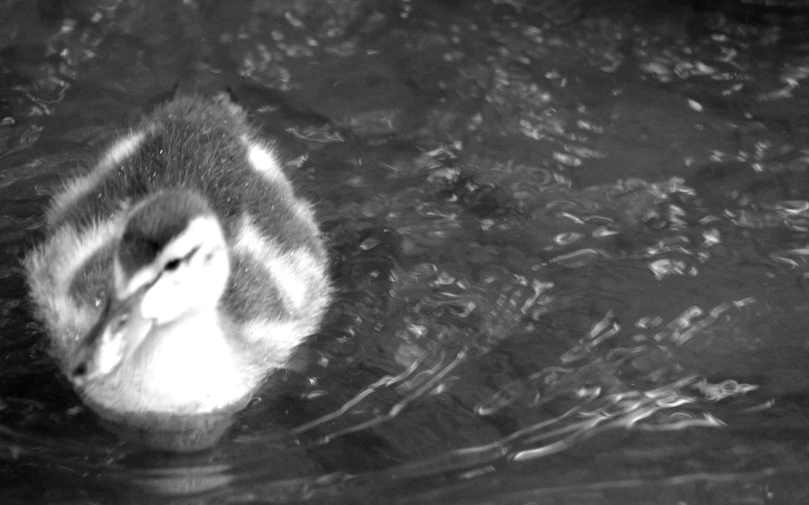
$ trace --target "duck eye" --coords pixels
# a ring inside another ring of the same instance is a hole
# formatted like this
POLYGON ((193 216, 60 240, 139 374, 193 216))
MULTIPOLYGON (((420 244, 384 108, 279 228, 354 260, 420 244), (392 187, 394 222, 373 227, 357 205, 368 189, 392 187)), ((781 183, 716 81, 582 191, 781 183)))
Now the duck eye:
POLYGON ((176 258, 167 262, 164 266, 164 270, 168 271, 172 271, 176 270, 180 266, 181 260, 182 259, 176 258))
POLYGON ((81 377, 85 376, 87 373, 87 367, 86 363, 80 363, 73 371, 73 376, 78 378, 81 377))
POLYGON ((115 321, 114 326, 114 331, 117 332, 121 331, 126 325, 128 321, 128 315, 124 314, 123 314, 115 321))

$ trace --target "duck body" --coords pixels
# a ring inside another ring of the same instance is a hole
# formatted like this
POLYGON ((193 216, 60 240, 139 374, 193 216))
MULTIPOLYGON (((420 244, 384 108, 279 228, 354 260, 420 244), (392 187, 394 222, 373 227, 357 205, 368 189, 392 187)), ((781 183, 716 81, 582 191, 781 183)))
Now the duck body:
POLYGON ((298 343, 318 329, 331 298, 327 254, 310 204, 296 196, 272 149, 245 120, 244 113, 234 104, 181 96, 154 111, 138 127, 112 142, 89 173, 70 180, 52 201, 46 216, 46 239, 25 257, 31 299, 50 339, 52 352, 67 376, 84 400, 98 411, 117 415, 196 415, 226 410, 245 403, 271 372, 283 366, 298 343))

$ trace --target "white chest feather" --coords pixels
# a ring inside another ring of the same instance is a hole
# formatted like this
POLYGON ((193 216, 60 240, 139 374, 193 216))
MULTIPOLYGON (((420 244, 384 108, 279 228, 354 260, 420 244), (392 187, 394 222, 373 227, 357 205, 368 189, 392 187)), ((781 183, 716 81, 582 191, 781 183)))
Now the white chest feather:
POLYGON ((164 329, 158 329, 137 359, 140 371, 143 400, 149 402, 153 410, 179 412, 204 412, 227 406, 249 394, 254 386, 236 358, 214 316, 206 314, 187 318, 164 329))

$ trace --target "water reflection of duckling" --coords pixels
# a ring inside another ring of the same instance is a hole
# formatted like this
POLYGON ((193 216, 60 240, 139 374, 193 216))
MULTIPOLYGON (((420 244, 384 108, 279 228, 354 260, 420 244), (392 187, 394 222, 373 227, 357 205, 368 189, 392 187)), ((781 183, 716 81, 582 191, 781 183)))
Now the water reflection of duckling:
POLYGON ((103 412, 124 415, 199 415, 243 404, 272 371, 283 366, 293 349, 319 326, 332 293, 327 277, 327 256, 310 204, 296 197, 273 152, 247 124, 242 110, 230 102, 180 97, 157 109, 135 130, 112 143, 89 174, 71 180, 53 200, 47 215, 47 237, 25 260, 33 301, 50 337, 54 356, 87 403, 103 412))

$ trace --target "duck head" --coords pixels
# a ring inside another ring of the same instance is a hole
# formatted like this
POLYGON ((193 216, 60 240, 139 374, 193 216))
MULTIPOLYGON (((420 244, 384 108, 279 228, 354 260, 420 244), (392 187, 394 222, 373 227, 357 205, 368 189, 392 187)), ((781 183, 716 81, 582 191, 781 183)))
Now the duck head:
POLYGON ((114 254, 112 284, 100 318, 80 342, 72 360, 70 371, 71 379, 79 385, 103 378, 117 370, 123 363, 134 358, 137 352, 149 338, 167 338, 172 327, 186 318, 217 311, 217 305, 225 290, 230 273, 229 251, 219 220, 205 199, 196 192, 182 190, 161 192, 146 199, 135 206, 128 217, 114 254))

